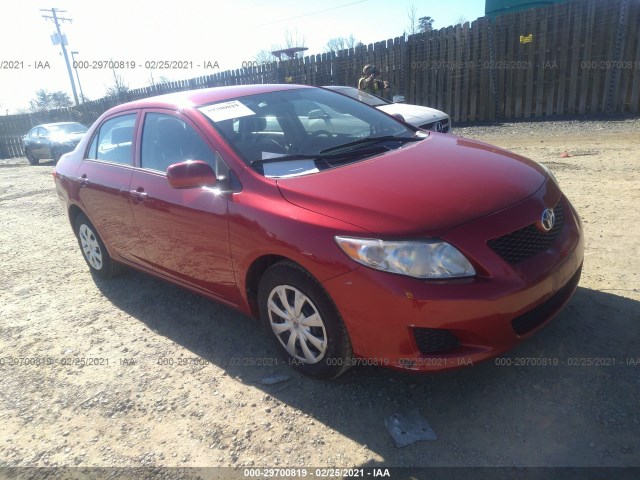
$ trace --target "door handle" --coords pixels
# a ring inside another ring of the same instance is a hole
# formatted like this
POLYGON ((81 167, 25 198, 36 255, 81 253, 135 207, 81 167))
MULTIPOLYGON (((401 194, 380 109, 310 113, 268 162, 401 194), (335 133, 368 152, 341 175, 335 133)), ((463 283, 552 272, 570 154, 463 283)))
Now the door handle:
POLYGON ((88 186, 89 182, 86 174, 81 175, 83 176, 77 177, 78 182, 79 182, 81 187, 84 187, 88 186))
POLYGON ((130 190, 130 193, 133 198, 136 202, 141 203, 148 197, 147 193, 140 187, 139 189, 135 190, 130 190))

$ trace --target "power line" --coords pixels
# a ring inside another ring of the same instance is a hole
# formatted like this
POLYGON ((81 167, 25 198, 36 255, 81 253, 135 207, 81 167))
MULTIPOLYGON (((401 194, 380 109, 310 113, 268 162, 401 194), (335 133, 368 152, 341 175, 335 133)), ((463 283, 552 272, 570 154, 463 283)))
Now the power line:
POLYGON ((51 13, 51 15, 41 15, 46 20, 51 20, 55 24, 57 32, 57 37, 60 43, 65 61, 69 77, 76 106, 79 105, 78 97, 72 72, 65 44, 65 38, 61 31, 60 22, 67 22, 71 23, 72 19, 64 17, 59 17, 57 13, 66 13, 66 11, 54 8, 49 9, 40 9, 40 11, 51 13))
POLYGON ((275 21, 257 25, 252 26, 254 27, 259 27, 271 25, 288 21, 297 19, 330 11, 343 8, 354 5, 358 4, 363 3, 370 0, 360 0, 346 4, 334 7, 307 13, 292 17, 281 19, 275 21))

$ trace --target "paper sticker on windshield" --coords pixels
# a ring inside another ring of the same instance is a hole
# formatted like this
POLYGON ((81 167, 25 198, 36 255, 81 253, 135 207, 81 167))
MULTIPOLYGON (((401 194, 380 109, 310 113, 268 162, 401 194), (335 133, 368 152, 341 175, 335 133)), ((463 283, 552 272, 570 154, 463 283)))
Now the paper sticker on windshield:
POLYGON ((304 175, 319 172, 313 160, 305 159, 301 160, 292 160, 279 162, 265 163, 263 165, 264 176, 271 178, 284 178, 294 176, 304 175))
POLYGON ((251 115, 255 115, 255 112, 237 100, 220 103, 199 108, 200 111, 213 121, 217 122, 251 115))

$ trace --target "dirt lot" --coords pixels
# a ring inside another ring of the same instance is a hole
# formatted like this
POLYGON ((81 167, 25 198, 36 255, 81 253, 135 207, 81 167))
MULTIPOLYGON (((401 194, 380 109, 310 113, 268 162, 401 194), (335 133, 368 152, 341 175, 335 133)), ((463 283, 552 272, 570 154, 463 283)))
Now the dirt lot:
POLYGON ((333 383, 304 379, 277 360, 254 321, 231 310, 133 270, 111 282, 92 279, 54 192, 50 163, 30 168, 24 159, 0 160, 0 262, 1 266, 0 339, 0 466, 303 466, 640 466, 640 334, 640 119, 616 121, 548 122, 460 128, 455 132, 502 146, 549 165, 584 220, 587 254, 580 288, 567 308, 546 328, 505 357, 513 365, 500 367, 493 361, 451 373, 420 376, 373 368, 353 369, 333 383), (386 417, 416 409, 430 424, 439 439, 397 448, 385 427, 386 417), (515 365, 526 358, 557 358, 558 366, 515 365), (269 375, 285 375, 285 381, 267 385, 269 375), (49 359, 46 365, 23 364, 31 358, 49 359), (82 365, 83 359, 98 359, 98 365, 82 365))

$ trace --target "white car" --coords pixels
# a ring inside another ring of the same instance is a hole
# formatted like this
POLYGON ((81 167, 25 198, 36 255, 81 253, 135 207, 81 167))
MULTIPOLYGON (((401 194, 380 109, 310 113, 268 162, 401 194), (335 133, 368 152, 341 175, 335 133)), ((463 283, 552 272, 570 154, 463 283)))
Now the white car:
MULTIPOLYGON (((451 132, 451 123, 449 115, 441 111, 427 107, 402 103, 394 103, 360 90, 354 87, 344 86, 327 86, 323 88, 330 89, 351 97, 358 99, 362 102, 377 108, 391 115, 401 115, 404 121, 416 127, 427 130, 446 133, 451 132)), ((398 96, 394 97, 394 102, 404 102, 404 97, 398 96)))

